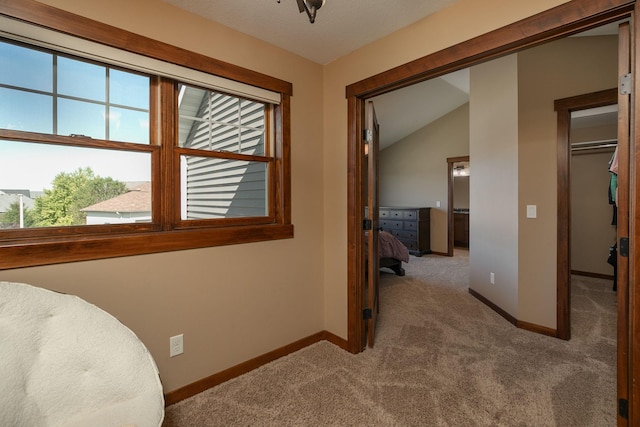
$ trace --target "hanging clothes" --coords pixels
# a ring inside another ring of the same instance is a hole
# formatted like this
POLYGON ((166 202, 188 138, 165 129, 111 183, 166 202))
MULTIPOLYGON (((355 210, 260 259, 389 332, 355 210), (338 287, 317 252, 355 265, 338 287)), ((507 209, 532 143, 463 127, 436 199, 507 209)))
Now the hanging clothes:
POLYGON ((617 179, 618 175, 618 149, 617 146, 608 166, 610 175, 610 180, 608 190, 608 194, 609 204, 613 206, 613 210, 612 221, 611 225, 617 225, 617 207, 618 185, 617 179))

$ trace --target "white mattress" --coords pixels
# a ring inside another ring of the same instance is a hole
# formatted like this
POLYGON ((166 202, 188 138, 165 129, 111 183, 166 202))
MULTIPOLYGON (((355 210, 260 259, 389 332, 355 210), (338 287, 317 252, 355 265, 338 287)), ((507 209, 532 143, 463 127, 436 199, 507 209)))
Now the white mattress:
POLYGON ((131 427, 159 427, 164 417, 164 398, 156 364, 146 348, 133 332, 108 313, 75 296, 62 294, 20 283, 0 282, 0 426, 131 427))

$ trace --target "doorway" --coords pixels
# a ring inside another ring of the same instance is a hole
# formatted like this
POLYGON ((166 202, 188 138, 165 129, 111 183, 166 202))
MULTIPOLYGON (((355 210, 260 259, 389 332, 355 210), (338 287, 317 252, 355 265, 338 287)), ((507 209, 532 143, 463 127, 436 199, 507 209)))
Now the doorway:
POLYGON ((455 247, 462 247, 468 249, 470 240, 469 236, 470 212, 470 165, 469 156, 462 156, 447 159, 448 169, 448 229, 447 256, 453 256, 455 247))
MULTIPOLYGON (((601 23, 608 23, 632 15, 633 3, 627 7, 596 5, 586 13, 583 2, 570 2, 553 9, 553 19, 547 14, 532 17, 520 23, 509 26, 473 40, 414 61, 408 67, 398 67, 380 75, 356 83, 347 87, 347 93, 349 112, 349 177, 348 184, 349 206, 349 293, 349 345, 352 352, 362 351, 359 344, 362 331, 360 313, 363 301, 358 297, 357 284, 362 267, 358 262, 361 256, 355 255, 362 252, 362 244, 357 241, 358 227, 362 219, 357 207, 362 202, 356 191, 359 187, 357 178, 363 167, 355 154, 362 151, 362 121, 364 100, 414 83, 435 77, 513 52, 517 49, 522 49, 553 39, 591 28, 601 23)), ((635 200, 636 194, 631 194, 630 198, 635 200)), ((619 365, 626 362, 621 360, 619 365)))

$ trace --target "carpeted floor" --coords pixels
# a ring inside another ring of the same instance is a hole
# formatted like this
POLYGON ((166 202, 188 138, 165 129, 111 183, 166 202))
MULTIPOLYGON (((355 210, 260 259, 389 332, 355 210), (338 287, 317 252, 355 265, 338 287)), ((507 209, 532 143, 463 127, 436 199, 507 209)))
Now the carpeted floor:
POLYGON ((435 256, 411 257, 405 277, 381 273, 381 307, 375 347, 355 356, 327 342, 318 343, 167 408, 164 427, 191 426, 508 426, 562 426, 599 427, 615 425, 616 359, 616 300, 610 281, 581 277, 572 278, 572 340, 568 342, 517 329, 468 293, 468 252, 459 250, 453 258, 435 256))

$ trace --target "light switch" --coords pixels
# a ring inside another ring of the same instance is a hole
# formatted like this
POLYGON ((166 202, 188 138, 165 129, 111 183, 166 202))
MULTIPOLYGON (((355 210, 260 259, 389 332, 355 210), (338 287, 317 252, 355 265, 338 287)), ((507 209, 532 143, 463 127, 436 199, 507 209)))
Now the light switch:
POLYGON ((537 205, 527 205, 526 217, 529 218, 537 218, 537 205))

